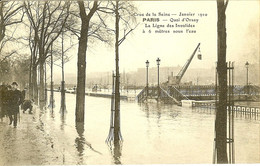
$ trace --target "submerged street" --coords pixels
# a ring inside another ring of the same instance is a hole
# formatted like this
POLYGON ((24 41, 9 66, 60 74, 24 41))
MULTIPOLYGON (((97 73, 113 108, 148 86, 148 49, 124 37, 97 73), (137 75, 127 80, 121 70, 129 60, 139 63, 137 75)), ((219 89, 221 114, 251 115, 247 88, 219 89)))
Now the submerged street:
POLYGON ((245 164, 260 163, 260 105, 259 34, 259 4, 257 0, 242 0, 238 2, 226 0, 188 2, 176 1, 61 1, 62 0, 29 1, 0 1, 0 166, 19 165, 119 165, 186 164, 245 164), (24 113, 27 108, 31 110, 24 113))
MULTIPOLYGON (((15 127, 8 125, 9 121, 6 117, 0 124, 0 165, 35 165, 102 164, 182 164, 186 163, 195 164, 212 164, 214 132, 214 123, 215 115, 213 109, 205 109, 199 108, 195 109, 176 106, 153 103, 145 104, 140 104, 133 102, 121 101, 121 131, 124 140, 119 148, 115 148, 111 147, 105 143, 109 131, 110 113, 110 99, 86 96, 85 124, 75 124, 75 94, 66 94, 66 103, 67 111, 63 117, 60 111, 60 93, 55 93, 56 108, 52 111, 48 109, 42 112, 35 107, 32 114, 20 112, 20 121, 16 129, 15 127)), ((235 157, 236 163, 260 163, 260 119, 248 118, 238 115, 235 118, 235 157)))

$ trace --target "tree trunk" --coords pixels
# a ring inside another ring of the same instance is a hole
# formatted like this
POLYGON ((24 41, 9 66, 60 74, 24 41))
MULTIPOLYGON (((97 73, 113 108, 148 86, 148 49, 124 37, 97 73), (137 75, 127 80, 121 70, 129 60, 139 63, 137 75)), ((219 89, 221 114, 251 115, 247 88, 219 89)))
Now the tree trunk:
POLYGON ((41 59, 39 66, 40 68, 39 67, 40 73, 40 80, 39 95, 39 106, 41 110, 43 110, 45 103, 44 88, 44 63, 41 59))
POLYGON ((44 86, 44 101, 45 99, 44 104, 46 107, 47 103, 47 75, 46 62, 44 64, 44 76, 45 74, 44 79, 44 83, 45 81, 44 86))
POLYGON ((61 89, 61 106, 60 110, 62 111, 63 115, 66 109, 65 98, 65 86, 64 71, 64 43, 63 45, 64 40, 64 36, 63 33, 65 32, 62 32, 62 74, 61 89))
POLYGON ((33 92, 33 97, 35 104, 39 105, 37 104, 39 104, 38 99, 38 91, 37 76, 38 78, 37 73, 37 66, 34 65, 33 67, 32 76, 33 92))
MULTIPOLYGON (((34 99, 35 103, 38 104, 38 95, 37 78, 37 67, 36 60, 38 49, 36 42, 34 42, 31 54, 31 61, 32 65, 30 69, 32 70, 31 81, 31 86, 29 94, 30 92, 30 99, 34 99)), ((36 39, 34 36, 34 40, 36 41, 36 39)))
POLYGON ((53 112, 54 104, 54 99, 53 84, 53 61, 52 48, 52 44, 51 47, 51 80, 50 95, 50 101, 49 106, 53 112))
POLYGON ((78 67, 77 82, 77 86, 76 105, 76 122, 84 122, 84 118, 85 100, 85 94, 86 68, 86 56, 87 46, 88 36, 87 38, 88 32, 88 23, 84 22, 82 22, 81 30, 81 34, 79 39, 78 58, 78 67))
POLYGON ((32 68, 33 64, 32 65, 33 61, 33 55, 31 54, 30 60, 29 75, 29 85, 28 89, 29 95, 29 99, 32 99, 33 97, 33 87, 32 78, 33 66, 32 68))
POLYGON ((94 1, 93 7, 90 10, 89 14, 87 16, 86 13, 84 3, 83 1, 78 1, 79 8, 80 12, 81 22, 82 20, 80 35, 79 39, 78 56, 78 64, 77 83, 76 102, 76 122, 84 122, 85 99, 85 95, 86 69, 86 56, 88 37, 89 23, 91 18, 97 9, 97 1, 94 1))
POLYGON ((223 163, 228 163, 227 154, 227 75, 226 54, 226 26, 225 5, 224 0, 217 0, 218 20, 217 24, 218 38, 218 53, 217 51, 218 56, 217 69, 218 74, 219 92, 219 101, 217 106, 216 119, 216 138, 217 158, 217 162, 218 164, 223 163))
POLYGON ((118 142, 119 140, 120 122, 120 112, 119 114, 120 108, 120 91, 119 93, 120 88, 120 84, 119 67, 119 32, 119 20, 118 5, 118 1, 116 1, 116 7, 115 11, 116 15, 115 27, 116 31, 115 40, 115 53, 116 59, 115 57, 116 71, 115 89, 115 114, 114 131, 114 138, 115 142, 118 142))

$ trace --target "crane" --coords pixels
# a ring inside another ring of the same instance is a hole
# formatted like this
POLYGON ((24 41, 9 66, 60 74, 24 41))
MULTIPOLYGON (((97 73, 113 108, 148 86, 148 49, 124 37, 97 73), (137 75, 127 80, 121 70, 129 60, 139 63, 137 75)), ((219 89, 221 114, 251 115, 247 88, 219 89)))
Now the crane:
MULTIPOLYGON (((193 52, 191 56, 187 61, 180 71, 179 72, 177 76, 169 76, 168 79, 168 84, 173 85, 179 85, 181 80, 185 73, 193 58, 199 48, 200 44, 199 42, 196 48, 193 52)), ((199 50, 198 59, 201 59, 201 55, 199 50)))

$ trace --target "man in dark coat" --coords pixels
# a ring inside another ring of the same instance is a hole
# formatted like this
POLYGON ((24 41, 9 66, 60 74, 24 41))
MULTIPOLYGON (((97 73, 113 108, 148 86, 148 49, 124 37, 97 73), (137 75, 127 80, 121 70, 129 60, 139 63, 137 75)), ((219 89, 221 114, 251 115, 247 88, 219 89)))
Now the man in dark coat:
POLYGON ((14 127, 18 126, 17 125, 17 116, 19 112, 19 107, 22 102, 23 102, 22 99, 23 101, 22 93, 17 89, 18 85, 16 82, 14 82, 10 85, 12 86, 12 90, 10 92, 10 99, 8 105, 9 109, 8 111, 10 122, 10 126, 14 120, 14 127))
POLYGON ((4 102, 4 92, 6 91, 7 87, 4 85, 0 85, 0 115, 1 121, 2 119, 5 115, 5 109, 3 108, 4 102))
POLYGON ((0 88, 0 102, 1 116, 0 114, 1 118, 2 118, 7 115, 8 115, 8 105, 10 94, 11 86, 9 85, 1 85, 0 88))
POLYGON ((4 116, 4 111, 2 107, 3 107, 3 93, 5 86, 4 85, 0 85, 0 115, 1 121, 4 116))

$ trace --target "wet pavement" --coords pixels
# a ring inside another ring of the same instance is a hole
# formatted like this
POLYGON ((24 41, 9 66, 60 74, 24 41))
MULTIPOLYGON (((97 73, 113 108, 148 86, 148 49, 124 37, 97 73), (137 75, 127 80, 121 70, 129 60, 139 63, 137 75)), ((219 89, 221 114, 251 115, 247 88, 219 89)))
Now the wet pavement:
MULTIPOLYGON (((86 151, 90 155, 96 155, 101 158, 102 153, 97 150, 88 142, 84 136, 84 123, 79 123, 72 125, 66 123, 66 113, 63 114, 57 111, 55 112, 48 109, 42 111, 34 106, 32 115, 27 112, 23 113, 20 109, 20 113, 18 116, 18 126, 9 125, 9 117, 4 117, 0 122, 0 165, 71 165, 80 165, 87 164, 88 160, 84 160, 89 157, 85 155, 86 151)), ((95 163, 95 160, 91 162, 95 163)), ((98 160, 96 163, 100 163, 98 160)))
POLYGON ((21 113, 17 128, 14 128, 13 125, 9 125, 9 118, 3 118, 3 121, 0 122, 0 136, 1 140, 0 153, 0 165, 24 165, 53 164, 58 164, 62 163, 62 154, 58 152, 54 146, 56 142, 55 138, 50 135, 43 130, 44 124, 39 120, 35 120, 35 113, 34 115, 26 113, 21 113))

